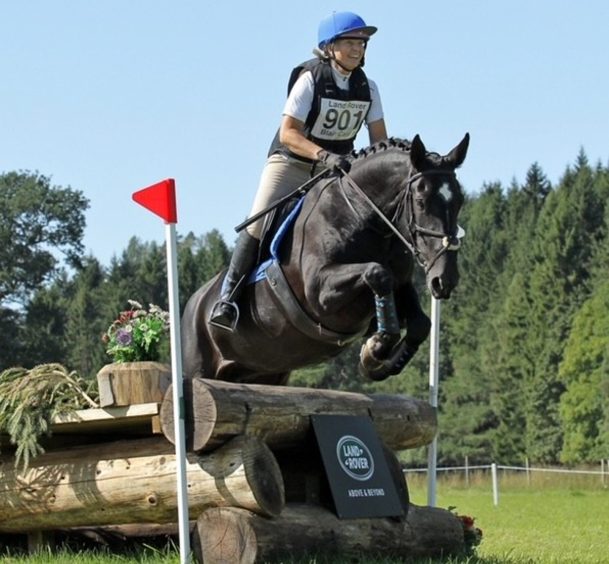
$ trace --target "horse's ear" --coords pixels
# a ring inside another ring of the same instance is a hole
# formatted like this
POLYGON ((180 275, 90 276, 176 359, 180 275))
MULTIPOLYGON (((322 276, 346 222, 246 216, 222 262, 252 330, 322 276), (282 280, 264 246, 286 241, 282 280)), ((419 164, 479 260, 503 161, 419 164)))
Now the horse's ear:
POLYGON ((418 134, 416 134, 411 143, 410 151, 410 155, 411 161, 415 169, 419 171, 424 170, 426 161, 427 151, 423 143, 418 134))
POLYGON ((467 152, 470 138, 469 133, 466 133, 464 137, 458 145, 454 148, 445 156, 443 160, 453 168, 459 167, 464 161, 466 157, 467 152))

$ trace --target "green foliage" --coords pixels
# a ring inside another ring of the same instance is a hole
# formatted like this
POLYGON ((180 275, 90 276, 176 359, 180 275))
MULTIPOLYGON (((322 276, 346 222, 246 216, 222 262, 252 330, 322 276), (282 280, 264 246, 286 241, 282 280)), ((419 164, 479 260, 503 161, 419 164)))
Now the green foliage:
POLYGON ((567 389, 561 398, 560 413, 564 435, 564 444, 560 459, 567 463, 577 463, 589 460, 605 458, 607 454, 607 435, 603 432, 607 425, 605 407, 609 400, 609 282, 604 282, 582 306, 576 315, 560 368, 560 379, 566 384, 567 389))
POLYGON ((107 354, 111 356, 114 362, 158 361, 160 356, 160 348, 169 331, 169 314, 158 306, 150 304, 148 310, 143 309, 142 305, 135 301, 128 300, 131 307, 127 310, 121 311, 117 318, 112 322, 105 335, 104 341, 107 347, 107 354))
POLYGON ((39 440, 50 433, 50 426, 54 418, 84 407, 98 407, 97 403, 90 397, 86 382, 74 372, 70 372, 60 364, 55 363, 36 366, 30 370, 18 367, 7 369, 0 373, 0 432, 8 434, 12 444, 16 445, 16 464, 22 463, 23 468, 27 468, 30 459, 45 451, 39 440))
POLYGON ((57 255, 62 252, 70 266, 77 266, 82 252, 82 240, 85 224, 84 212, 88 206, 88 201, 80 191, 52 186, 49 178, 36 173, 20 172, 11 172, 0 175, 0 256, 0 307, 10 302, 24 303, 33 291, 56 274, 59 262, 57 255))

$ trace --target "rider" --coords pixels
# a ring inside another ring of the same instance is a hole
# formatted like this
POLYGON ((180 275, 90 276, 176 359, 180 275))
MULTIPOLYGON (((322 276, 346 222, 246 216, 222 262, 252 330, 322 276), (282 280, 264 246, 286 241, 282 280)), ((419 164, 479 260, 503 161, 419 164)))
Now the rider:
MULTIPOLYGON (((347 155, 352 151, 355 138, 362 124, 366 123, 371 144, 387 138, 382 106, 377 86, 362 70, 368 40, 378 29, 373 26, 368 26, 360 16, 351 12, 335 12, 320 22, 318 32, 318 49, 313 50, 316 58, 301 64, 292 71, 288 95, 279 129, 272 143, 250 214, 252 216, 298 188, 323 168, 348 172, 350 165, 347 155)), ((236 304, 246 277, 255 265, 263 222, 262 218, 250 224, 240 233, 223 284, 219 301, 215 305, 208 322, 231 331, 235 329, 239 312, 236 304)))

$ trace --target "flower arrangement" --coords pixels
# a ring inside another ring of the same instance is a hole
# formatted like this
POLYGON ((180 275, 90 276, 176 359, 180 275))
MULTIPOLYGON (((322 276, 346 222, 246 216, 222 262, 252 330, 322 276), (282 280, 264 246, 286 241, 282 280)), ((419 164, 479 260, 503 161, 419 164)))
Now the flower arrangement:
POLYGON ((106 352, 116 362, 159 361, 160 345, 167 336, 169 329, 169 314, 158 306, 150 303, 148 311, 141 304, 133 300, 128 300, 131 309, 120 312, 119 316, 112 323, 102 338, 106 346, 106 352))
POLYGON ((456 507, 449 507, 448 509, 459 519, 463 528, 465 551, 466 555, 474 555, 476 548, 482 541, 483 535, 483 531, 479 528, 475 526, 475 518, 465 515, 459 515, 456 511, 456 507))

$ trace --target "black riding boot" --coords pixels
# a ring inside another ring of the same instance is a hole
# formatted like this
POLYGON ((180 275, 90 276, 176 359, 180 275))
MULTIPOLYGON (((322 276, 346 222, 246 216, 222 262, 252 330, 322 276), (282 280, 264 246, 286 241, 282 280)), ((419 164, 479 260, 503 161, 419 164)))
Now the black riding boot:
POLYGON ((242 291, 246 278, 254 267, 258 257, 259 240, 251 236, 245 229, 239 236, 232 256, 230 264, 223 283, 220 298, 215 304, 209 319, 209 323, 218 327, 231 331, 235 330, 239 315, 239 310, 236 303, 242 291))

